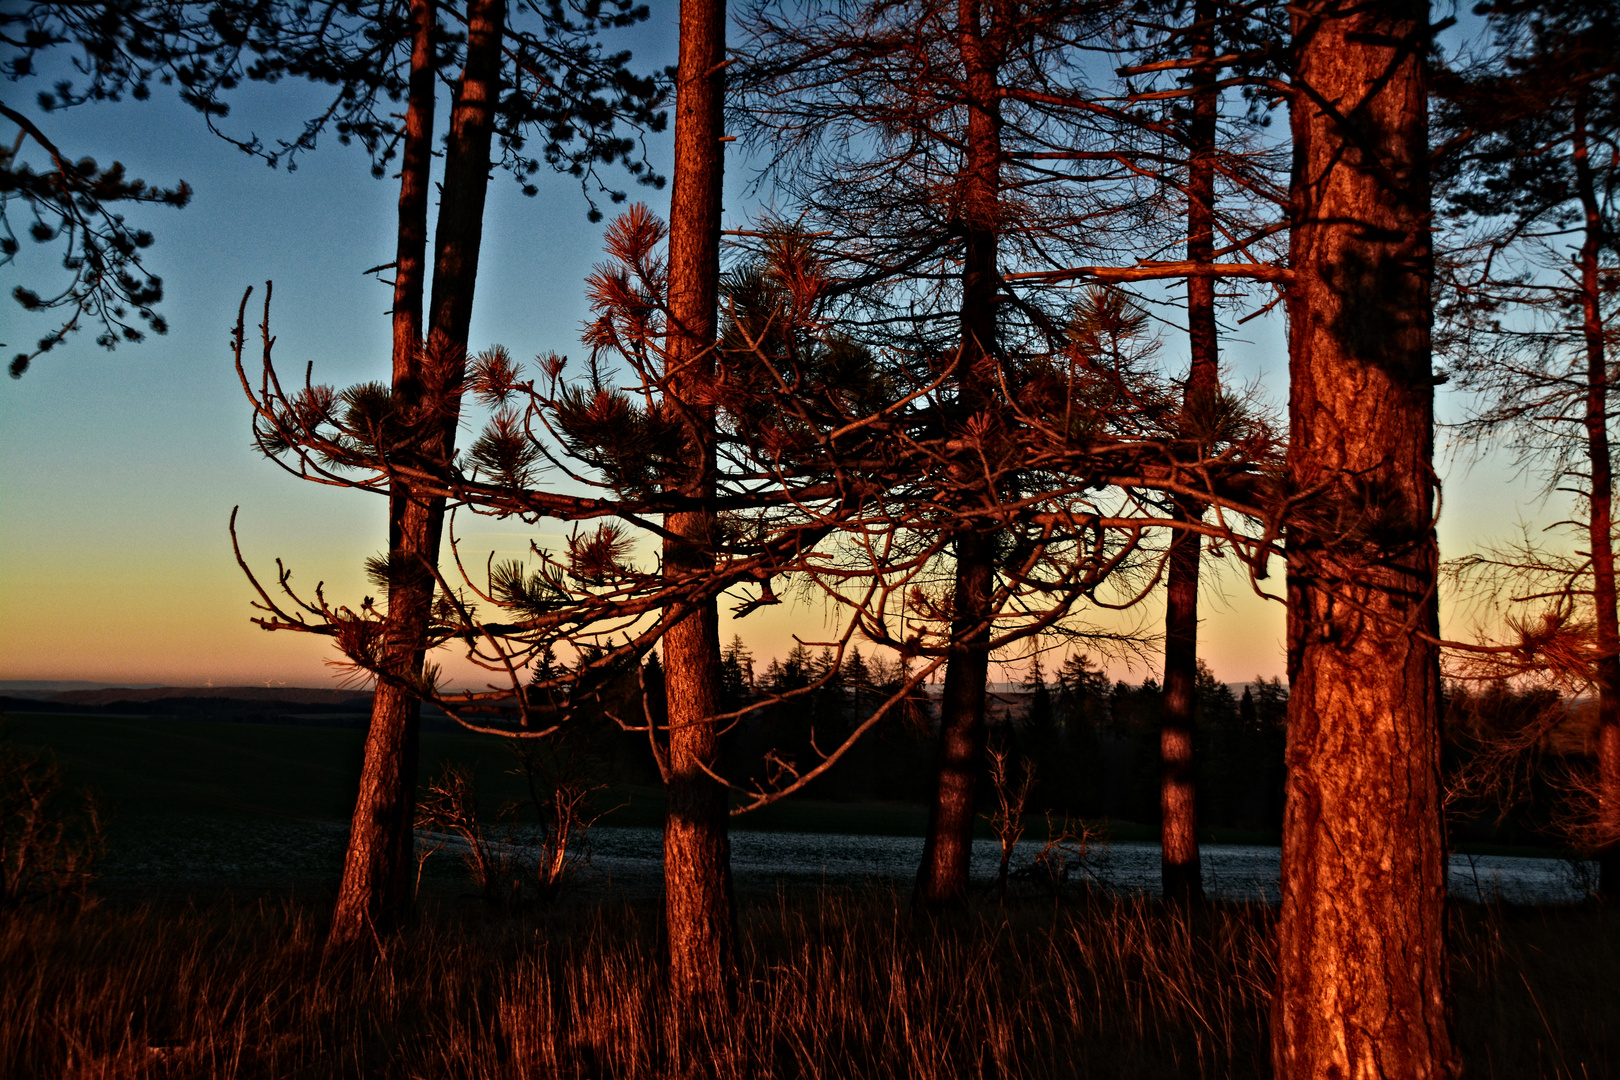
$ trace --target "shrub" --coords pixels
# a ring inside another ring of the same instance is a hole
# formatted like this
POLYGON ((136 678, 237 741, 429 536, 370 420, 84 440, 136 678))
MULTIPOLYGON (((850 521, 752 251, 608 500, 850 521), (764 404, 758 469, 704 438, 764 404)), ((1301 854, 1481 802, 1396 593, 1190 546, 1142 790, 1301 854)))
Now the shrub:
POLYGON ((68 792, 60 766, 46 750, 26 750, 13 744, 0 731, 0 909, 15 908, 29 902, 83 902, 96 875, 96 867, 105 850, 104 818, 93 796, 86 791, 68 792))

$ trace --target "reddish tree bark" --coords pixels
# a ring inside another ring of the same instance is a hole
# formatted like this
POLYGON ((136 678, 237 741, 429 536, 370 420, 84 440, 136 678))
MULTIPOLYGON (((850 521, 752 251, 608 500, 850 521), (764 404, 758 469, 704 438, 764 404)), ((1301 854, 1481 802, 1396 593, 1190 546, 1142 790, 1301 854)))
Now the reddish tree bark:
MULTIPOLYGON (((1161 739, 1161 886, 1165 900, 1201 901, 1204 896, 1197 836, 1196 789, 1194 769, 1194 730, 1196 704, 1198 600, 1201 544, 1199 534, 1189 530, 1174 533, 1168 559, 1161 739)), ((1193 103, 1188 125, 1188 261, 1199 265, 1214 262, 1215 147, 1218 106, 1214 46, 1215 0, 1198 0, 1194 8, 1194 30, 1189 36, 1189 58, 1197 64, 1190 76, 1193 103)), ((1190 366, 1184 397, 1184 409, 1194 428, 1210 417, 1219 389, 1217 326, 1215 312, 1215 278, 1195 275, 1187 280, 1190 366)), ((1201 519, 1204 508, 1188 499, 1177 506, 1177 515, 1189 520, 1201 519)))
MULTIPOLYGON (((505 16, 505 0, 468 0, 466 64, 452 106, 435 246, 434 274, 426 343, 422 343, 422 298, 433 101, 431 58, 433 19, 430 4, 412 4, 416 23, 399 214, 399 246, 394 317, 393 393, 396 412, 409 435, 400 455, 430 470, 445 470, 453 455, 483 219, 505 16)), ((417 689, 426 649, 444 513, 444 498, 415 491, 408 481, 396 480, 390 499, 388 624, 383 669, 376 691, 342 881, 329 935, 329 946, 341 946, 388 928, 408 905, 420 711, 417 689)))
POLYGON ((1445 855, 1440 802, 1438 672, 1433 509, 1429 195, 1425 50, 1429 34, 1427 5, 1416 0, 1328 1, 1294 9, 1294 94, 1290 105, 1295 154, 1291 215, 1289 490, 1294 500, 1287 525, 1289 718, 1278 972, 1272 1027, 1274 1070, 1284 1080, 1445 1077, 1458 1070, 1449 1032, 1445 928, 1445 855))
POLYGON ((1588 92, 1582 91, 1576 100, 1572 143, 1577 193, 1583 213, 1584 237, 1579 256, 1583 333, 1586 355, 1584 424, 1590 483, 1588 541, 1592 568, 1598 709, 1598 789, 1596 833, 1599 840, 1600 894, 1610 897, 1620 894, 1620 627, 1613 543, 1613 474, 1608 432, 1610 413, 1599 260, 1603 241, 1604 226, 1591 164, 1587 126, 1588 92))
MULTIPOLYGON (((667 808, 664 836, 665 906, 671 995, 676 1007, 698 1017, 728 1007, 735 992, 735 923, 729 861, 728 802, 724 788, 705 771, 718 765, 718 735, 712 717, 720 712, 721 671, 716 600, 708 600, 669 628, 662 642, 669 726, 667 808)), ((681 492, 698 500, 713 499, 715 487, 714 411, 707 400, 713 373, 717 318, 723 166, 723 68, 727 11, 723 0, 683 0, 681 9, 669 247, 669 341, 665 391, 686 417, 686 472, 681 492)), ((714 512, 704 509, 667 515, 664 557, 667 573, 679 575, 701 570, 713 564, 714 512)))
MULTIPOLYGON (((413 380, 421 347, 428 216, 436 83, 433 54, 437 22, 432 0, 411 0, 410 15, 413 30, 409 92, 402 145, 394 300, 392 314, 393 343, 392 347, 393 381, 397 393, 413 380)), ((398 516, 391 512, 390 523, 394 528, 398 516)))
MULTIPOLYGON (((971 855, 976 784, 982 767, 985 736, 985 694, 989 657, 996 544, 993 537, 965 529, 955 536, 953 546, 957 563, 951 645, 942 698, 934 793, 914 902, 931 908, 958 902, 966 898, 971 855)), ((993 407, 996 356, 1001 144, 996 46, 986 22, 995 18, 982 11, 978 0, 961 0, 958 6, 958 42, 965 78, 968 118, 960 211, 964 240, 958 392, 962 410, 967 416, 993 407)))

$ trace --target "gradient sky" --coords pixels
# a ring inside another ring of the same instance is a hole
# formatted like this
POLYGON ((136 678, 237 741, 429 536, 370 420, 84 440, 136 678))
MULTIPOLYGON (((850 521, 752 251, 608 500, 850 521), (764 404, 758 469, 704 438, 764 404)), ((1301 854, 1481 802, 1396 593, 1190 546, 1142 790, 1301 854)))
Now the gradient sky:
MULTIPOLYGON (((208 134, 197 115, 159 94, 153 102, 100 105, 49 117, 49 132, 70 155, 122 161, 138 176, 163 185, 184 178, 197 192, 186 210, 136 208, 129 217, 158 235, 147 264, 164 278, 170 334, 106 354, 86 331, 39 359, 21 380, 0 379, 0 679, 81 679, 114 682, 329 685, 331 650, 315 636, 265 633, 249 624, 251 591, 232 559, 226 521, 237 504, 244 554, 271 577, 279 555, 306 587, 324 579, 332 600, 354 604, 367 591, 359 565, 385 545, 385 506, 377 497, 300 482, 254 454, 249 444, 249 411, 230 363, 228 333, 244 290, 275 281, 274 328, 280 370, 299 374, 313 360, 316 380, 341 385, 388 376, 391 290, 361 271, 393 259, 396 182, 371 179, 363 153, 327 140, 292 173, 270 170, 208 134)), ((525 199, 506 175, 493 180, 471 337, 474 350, 499 342, 522 358, 552 350, 579 357, 584 278, 598 256, 602 226, 589 224, 580 192, 566 177, 544 180, 539 198, 525 199)), ((1283 673, 1281 604, 1256 598, 1241 576, 1211 574, 1200 648, 1217 675, 1232 682, 1283 673)), ((1468 469, 1447 462, 1442 548, 1452 556, 1542 513, 1534 490, 1493 459, 1468 469)), ((1256 384, 1279 407, 1287 398, 1281 327, 1274 321, 1250 323, 1222 342, 1229 380, 1256 384)), ((824 634, 821 610, 764 608, 735 627, 762 660, 824 634)), ((312 96, 290 83, 246 96, 227 123, 267 135, 288 131, 312 96)), ((481 521, 463 531, 467 552, 522 555, 532 534, 519 524, 481 521)), ((29 245, 13 265, 0 270, 0 288, 48 278, 59 255, 53 246, 29 245)), ((630 39, 642 64, 674 60, 674 22, 657 16, 630 39)), ((0 300, 0 336, 16 350, 48 330, 47 320, 26 315, 8 297, 0 300)), ((734 165, 729 176, 731 226, 755 201, 745 197, 746 171, 734 165)), ((1125 617, 1127 625, 1154 626, 1159 610, 1152 603, 1125 617)), ((632 191, 663 213, 668 192, 632 191)), ((1111 671, 1135 682, 1151 672, 1141 664, 1111 671)), ((654 152, 667 162, 667 133, 654 152)))

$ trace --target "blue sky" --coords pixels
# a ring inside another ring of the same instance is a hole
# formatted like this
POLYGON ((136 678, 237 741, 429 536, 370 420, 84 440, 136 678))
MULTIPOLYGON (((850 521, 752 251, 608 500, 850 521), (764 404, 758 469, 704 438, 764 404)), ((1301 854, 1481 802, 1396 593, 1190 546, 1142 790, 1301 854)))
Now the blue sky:
MULTIPOLYGON (((386 533, 381 499, 297 481, 256 455, 249 445, 248 409, 230 363, 228 333, 243 291, 274 281, 278 364, 288 373, 314 361, 316 380, 340 385, 387 376, 390 290, 362 271, 393 259, 395 181, 372 179, 363 153, 328 139, 292 173, 271 170, 210 135, 196 114, 159 94, 152 102, 97 105, 50 116, 50 133, 68 153, 124 162, 133 174, 163 185, 186 179, 197 193, 187 209, 137 208, 129 216, 158 235, 148 265, 164 278, 170 334, 106 354, 83 332, 37 361, 23 379, 0 384, 0 678, 227 684, 276 682, 324 686, 332 677, 320 639, 259 631, 248 623, 251 593, 232 559, 225 523, 236 504, 245 554, 264 572, 281 556, 305 586, 324 579, 332 597, 352 603, 366 592, 359 565, 383 546, 386 533)), ((493 182, 472 331, 473 349, 500 342, 521 358, 551 351, 579 356, 578 331, 587 314, 582 282, 598 255, 602 227, 587 222, 585 201, 568 178, 549 178, 533 200, 500 175, 493 182)), ((1211 587, 1201 644, 1217 675, 1233 681, 1282 673, 1282 611, 1231 576, 1211 587)), ((1533 492, 1490 461, 1469 470, 1450 468, 1442 539, 1449 555, 1537 510, 1533 492)), ((1231 379, 1259 383, 1279 407, 1287 399, 1280 327, 1253 322, 1222 344, 1231 379)), ((761 658, 786 652, 795 633, 814 641, 823 633, 818 610, 769 609, 737 627, 761 658)), ((285 84, 247 94, 227 123, 268 135, 288 128, 309 91, 285 84)), ((468 550, 521 554, 532 534, 519 526, 483 521, 467 530, 468 550)), ((640 63, 673 61, 674 23, 657 12, 632 38, 640 63)), ((4 289, 51 274, 55 248, 30 245, 0 276, 4 289)), ((16 348, 49 328, 0 298, 0 337, 16 348)), ((730 225, 747 211, 746 168, 733 166, 728 177, 730 225)), ((631 189, 661 213, 668 192, 631 189)), ((1154 604, 1130 620, 1152 627, 1154 604)), ((667 162, 667 133, 654 155, 667 162)), ((1147 669, 1115 672, 1139 680, 1147 669)))

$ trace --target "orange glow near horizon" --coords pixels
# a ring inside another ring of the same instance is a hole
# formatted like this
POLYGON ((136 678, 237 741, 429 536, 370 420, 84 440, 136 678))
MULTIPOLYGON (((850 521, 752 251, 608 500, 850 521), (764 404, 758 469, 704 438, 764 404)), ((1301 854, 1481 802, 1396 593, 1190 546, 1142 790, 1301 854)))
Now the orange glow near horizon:
MULTIPOLYGON (((253 591, 233 561, 223 528, 218 535, 111 545, 105 558, 87 561, 73 543, 8 545, 6 562, 25 565, 50 587, 37 590, 7 588, 0 597, 0 624, 31 629, 0 638, 0 677, 9 680, 78 681, 180 685, 266 685, 335 686, 354 675, 333 662, 338 656, 324 636, 264 631, 251 624, 253 591)), ((1201 636, 1203 654, 1220 677, 1234 682, 1281 673, 1281 605, 1255 597, 1241 580, 1206 589, 1207 616, 1201 636)), ((730 617, 735 598, 721 599, 721 642, 741 636, 759 672, 802 640, 815 648, 838 633, 822 604, 791 601, 760 609, 741 621, 730 617)), ((327 550, 286 522, 255 536, 255 520, 243 515, 243 549, 267 585, 274 583, 274 551, 281 542, 296 585, 310 589, 325 571, 357 567, 367 551, 365 543, 329 539, 327 550)), ((447 647, 434 655, 454 687, 482 687, 498 680, 447 647)), ((327 596, 333 603, 353 605, 370 590, 354 568, 346 575, 325 574, 327 596)), ((1103 665, 1111 677, 1137 683, 1155 673, 1157 649, 1150 644, 1136 661, 1121 659, 1103 665)), ((1098 614, 1097 623, 1109 629, 1153 628, 1158 606, 1151 600, 1138 611, 1098 614)), ((475 538, 500 556, 520 555, 519 532, 489 532, 475 538)), ((1027 648, 1007 656, 991 676, 996 681, 1020 680, 1028 669, 1027 648)), ((1048 637, 1043 665, 1051 673, 1064 652, 1048 637)), ((875 647, 859 638, 855 643, 869 656, 875 647)))
MULTIPOLYGON (((60 536, 7 533, 0 561, 5 586, 0 591, 0 679, 172 684, 336 686, 347 676, 326 639, 312 635, 264 632, 249 622, 254 593, 233 560, 221 510, 212 529, 200 531, 84 514, 69 521, 60 536)), ((245 554, 267 585, 274 585, 275 555, 284 556, 300 589, 324 580, 330 601, 353 606, 370 591, 358 567, 381 543, 380 502, 327 491, 269 513, 248 503, 239 525, 245 554)), ((1282 604, 1255 595, 1246 577, 1230 565, 1208 562, 1205 577, 1199 652, 1220 679, 1235 683, 1284 674, 1284 614, 1282 604)), ((721 601, 721 644, 737 633, 754 656, 758 672, 801 640, 814 645, 837 635, 822 604, 787 601, 734 621, 730 613, 736 598, 721 601)), ((1499 504, 1501 484, 1457 482, 1453 487, 1442 539, 1486 535, 1491 522, 1507 518, 1499 504)), ((491 550, 498 558, 523 556, 531 539, 556 548, 562 537, 481 519, 463 538, 466 555, 479 565, 491 550)), ((1163 601, 1156 594, 1133 612, 1079 613, 1108 629, 1156 634, 1163 601)), ((1150 639, 1137 658, 1120 657, 1103 664, 1110 677, 1136 683, 1157 673, 1160 648, 1150 639)), ((454 687, 483 687, 496 679, 447 648, 435 656, 454 687)), ((1020 680, 1027 670, 1027 648, 1005 656, 992 679, 1020 680)), ((1471 637, 1474 612, 1446 604, 1446 633, 1471 637)), ((1065 651, 1048 636, 1045 668, 1052 673, 1065 651)), ((1269 590, 1281 591, 1281 566, 1273 564, 1269 590)), ((1078 643, 1070 648, 1098 656, 1078 643)))

